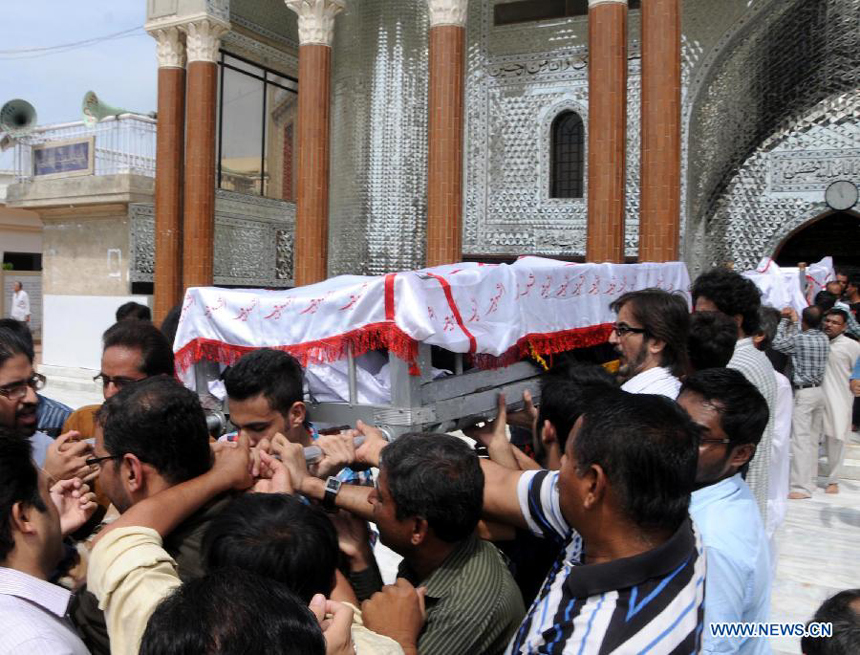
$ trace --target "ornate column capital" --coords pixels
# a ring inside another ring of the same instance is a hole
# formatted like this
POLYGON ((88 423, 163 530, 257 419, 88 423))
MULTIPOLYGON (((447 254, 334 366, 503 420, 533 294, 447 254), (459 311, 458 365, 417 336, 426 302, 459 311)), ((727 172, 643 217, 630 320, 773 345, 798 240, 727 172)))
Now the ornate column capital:
POLYGON ((186 50, 185 35, 183 31, 176 26, 160 28, 150 30, 149 33, 157 42, 157 55, 159 68, 184 68, 186 60, 186 50))
POLYGON ((335 16, 346 7, 346 0, 285 0, 286 6, 298 15, 298 24, 300 45, 317 44, 331 46, 333 38, 335 16))
POLYGON ((220 45, 220 37, 229 30, 229 26, 220 21, 209 18, 201 18, 181 25, 187 36, 186 41, 188 59, 189 63, 196 61, 216 62, 218 58, 218 52, 220 45))
POLYGON ((467 16, 468 0, 428 0, 430 27, 449 25, 464 27, 466 23, 467 16))
POLYGON ((595 6, 602 4, 620 4, 627 5, 629 0, 589 0, 588 2, 589 10, 595 6))

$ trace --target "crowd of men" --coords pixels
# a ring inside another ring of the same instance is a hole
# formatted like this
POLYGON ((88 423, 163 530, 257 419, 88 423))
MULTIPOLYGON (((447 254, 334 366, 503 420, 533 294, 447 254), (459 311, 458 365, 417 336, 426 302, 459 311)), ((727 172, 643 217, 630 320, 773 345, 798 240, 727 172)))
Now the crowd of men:
MULTIPOLYGON (((496 418, 461 435, 411 432, 389 442, 378 428, 360 422, 351 430, 326 434, 307 413, 301 364, 285 352, 261 348, 242 357, 222 374, 235 433, 211 435, 199 397, 176 381, 171 344, 177 313, 159 330, 141 306, 123 306, 104 335, 100 373, 105 403, 72 410, 38 393, 46 379, 35 371, 33 342, 25 321, 0 320, 0 654, 232 654, 237 653, 478 655, 508 653, 770 653, 769 639, 720 634, 715 624, 768 622, 777 555, 774 538, 789 499, 809 499, 817 490, 819 442, 827 453, 825 493, 837 493, 844 446, 852 427, 852 398, 860 394, 860 344, 849 336, 860 299, 856 275, 832 285, 799 315, 790 309, 764 307, 754 283, 722 267, 700 275, 691 286, 692 314, 685 296, 652 288, 625 294, 611 304, 617 317, 609 340, 619 360, 618 373, 570 358, 543 375, 537 407, 527 393, 522 411, 509 415, 501 395, 496 418), (508 427, 527 428, 530 444, 515 445, 508 427), (377 561, 383 545, 399 557, 396 575, 389 560, 377 561), (318 445, 323 458, 308 466, 305 447, 318 445)), ((834 625, 833 637, 802 639, 805 655, 860 653, 860 590, 847 590, 826 601, 814 618, 834 625)))

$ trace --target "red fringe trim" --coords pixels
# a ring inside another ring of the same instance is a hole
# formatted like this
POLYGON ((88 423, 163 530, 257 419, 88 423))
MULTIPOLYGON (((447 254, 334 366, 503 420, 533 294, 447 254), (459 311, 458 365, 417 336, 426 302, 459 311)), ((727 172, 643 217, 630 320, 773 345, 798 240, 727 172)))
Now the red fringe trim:
MULTIPOLYGON (((392 321, 367 325, 347 333, 324 339, 295 345, 279 345, 267 347, 289 353, 298 359, 303 366, 313 363, 323 363, 336 361, 345 358, 351 345, 355 357, 377 349, 386 349, 406 361, 414 364, 418 350, 418 343, 401 330, 392 321)), ((232 365, 245 354, 259 348, 254 346, 242 346, 209 339, 197 338, 183 346, 175 355, 176 368, 183 372, 202 359, 206 359, 228 365, 232 365)))
MULTIPOLYGON (((273 346, 268 347, 286 352, 294 356, 305 366, 309 363, 323 363, 336 361, 346 357, 350 345, 355 357, 377 349, 385 349, 411 364, 410 374, 415 375, 421 374, 415 363, 419 343, 398 328, 393 322, 382 322, 368 325, 341 335, 302 344, 273 346)), ((472 357, 474 365, 482 369, 491 369, 504 367, 531 356, 533 350, 541 355, 551 355, 575 349, 597 345, 607 341, 614 325, 608 323, 553 333, 537 333, 524 336, 511 348, 500 356, 477 354, 472 357)), ((199 361, 205 359, 231 366, 244 355, 259 347, 234 345, 211 339, 197 338, 187 344, 175 354, 176 368, 184 372, 199 361)))
POLYGON ((579 348, 594 346, 607 342, 614 326, 610 323, 592 326, 578 328, 552 333, 536 333, 527 335, 519 339, 516 345, 498 357, 490 355, 478 354, 473 357, 473 362, 479 369, 492 369, 507 366, 532 356, 532 350, 541 355, 553 355, 579 348))

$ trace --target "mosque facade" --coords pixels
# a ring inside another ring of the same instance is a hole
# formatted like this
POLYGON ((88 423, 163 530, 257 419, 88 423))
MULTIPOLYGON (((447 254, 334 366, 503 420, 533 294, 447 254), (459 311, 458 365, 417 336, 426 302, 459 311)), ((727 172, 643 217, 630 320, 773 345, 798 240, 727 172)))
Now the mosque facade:
POLYGON ((190 285, 286 287, 340 274, 377 274, 449 260, 509 261, 527 253, 574 260, 651 261, 683 258, 693 275, 713 265, 733 264, 739 271, 754 267, 764 257, 790 257, 806 232, 834 226, 848 233, 833 246, 846 262, 860 250, 857 206, 840 207, 826 192, 835 181, 857 188, 860 176, 860 0, 347 0, 147 0, 147 29, 159 43, 158 167, 152 196, 130 194, 122 208, 128 284, 147 294, 154 281, 156 314, 163 314, 190 285), (678 133, 677 158, 654 158, 650 146, 661 130, 678 133), (650 74, 648 48, 671 46, 673 29, 679 46, 662 55, 669 66, 650 74), (658 5, 665 13, 643 22, 644 12, 658 5), (625 98, 600 105, 597 92, 625 98), (664 216, 648 226, 640 226, 640 216, 664 216))

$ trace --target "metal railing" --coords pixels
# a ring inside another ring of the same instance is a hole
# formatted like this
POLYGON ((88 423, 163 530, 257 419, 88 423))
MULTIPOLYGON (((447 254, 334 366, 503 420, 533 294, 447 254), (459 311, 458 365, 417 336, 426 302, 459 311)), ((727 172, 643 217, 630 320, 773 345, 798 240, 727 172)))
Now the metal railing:
POLYGON ((116 117, 109 117, 92 126, 88 126, 82 121, 39 127, 27 136, 17 139, 14 157, 16 177, 19 182, 35 180, 33 150, 36 146, 90 137, 94 137, 94 175, 133 174, 155 177, 156 153, 156 120, 150 117, 132 114, 123 114, 116 117))

